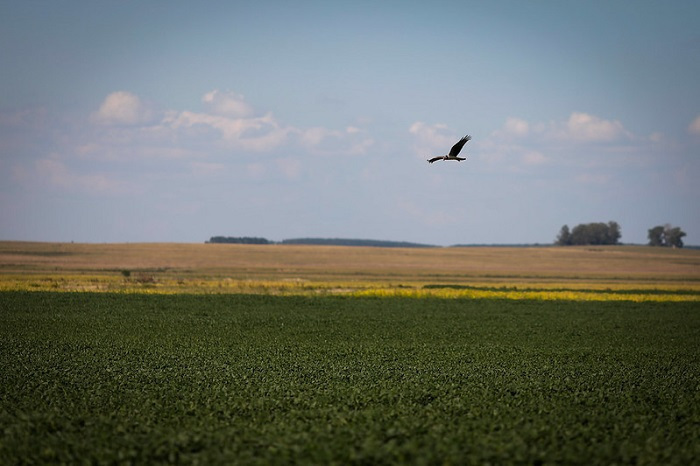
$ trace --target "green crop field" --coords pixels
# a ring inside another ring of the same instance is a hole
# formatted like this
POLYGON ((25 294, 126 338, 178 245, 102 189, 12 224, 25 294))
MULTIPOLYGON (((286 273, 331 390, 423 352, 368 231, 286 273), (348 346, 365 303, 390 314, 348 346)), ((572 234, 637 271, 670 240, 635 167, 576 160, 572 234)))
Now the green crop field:
POLYGON ((168 294, 4 291, 0 293, 0 464, 82 463, 289 464, 699 464, 700 448, 700 316, 697 301, 660 302, 497 299, 250 295, 242 294, 168 294))

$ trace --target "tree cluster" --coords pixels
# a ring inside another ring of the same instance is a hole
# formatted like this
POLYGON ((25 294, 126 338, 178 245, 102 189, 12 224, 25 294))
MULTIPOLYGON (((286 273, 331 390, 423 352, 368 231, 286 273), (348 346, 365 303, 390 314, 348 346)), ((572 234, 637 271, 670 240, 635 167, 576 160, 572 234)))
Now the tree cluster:
POLYGON ((584 224, 580 224, 571 229, 566 225, 562 227, 556 240, 555 244, 563 246, 570 245, 614 245, 618 244, 621 237, 621 233, 619 223, 610 220, 607 224, 601 222, 584 224))
POLYGON ((678 227, 674 227, 669 224, 662 226, 656 226, 648 230, 649 246, 656 246, 675 247, 682 248, 684 244, 682 238, 687 234, 678 227))
POLYGON ((271 242, 265 238, 257 237, 233 237, 215 236, 210 238, 210 240, 206 243, 216 243, 239 244, 270 244, 271 242))

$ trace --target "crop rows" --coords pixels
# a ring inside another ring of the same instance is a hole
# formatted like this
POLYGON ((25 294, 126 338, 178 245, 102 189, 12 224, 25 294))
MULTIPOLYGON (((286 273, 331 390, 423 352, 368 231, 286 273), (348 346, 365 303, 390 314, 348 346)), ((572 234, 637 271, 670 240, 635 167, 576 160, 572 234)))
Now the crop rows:
POLYGON ((337 464, 448 463, 690 464, 700 457, 700 316, 696 303, 573 302, 561 301, 319 297, 252 295, 163 295, 88 293, 2 292, 0 298, 0 464, 43 463, 158 463, 337 464))

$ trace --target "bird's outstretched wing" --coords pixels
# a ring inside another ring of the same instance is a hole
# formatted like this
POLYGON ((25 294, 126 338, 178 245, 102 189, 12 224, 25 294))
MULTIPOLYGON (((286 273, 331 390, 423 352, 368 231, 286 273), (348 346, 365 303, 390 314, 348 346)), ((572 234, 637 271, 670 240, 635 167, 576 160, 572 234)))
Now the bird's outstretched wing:
POLYGON ((432 164, 434 162, 440 160, 444 160, 444 156, 438 156, 428 159, 428 162, 432 164))
POLYGON ((449 153, 449 157, 455 157, 459 154, 463 147, 471 138, 471 136, 467 135, 466 136, 459 140, 451 149, 449 153))

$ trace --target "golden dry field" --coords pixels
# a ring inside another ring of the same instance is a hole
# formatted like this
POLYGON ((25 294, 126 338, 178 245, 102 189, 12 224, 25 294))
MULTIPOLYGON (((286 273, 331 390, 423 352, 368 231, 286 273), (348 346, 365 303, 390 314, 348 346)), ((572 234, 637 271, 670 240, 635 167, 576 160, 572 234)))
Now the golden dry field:
POLYGON ((172 243, 98 244, 0 242, 0 290, 34 290, 216 293, 339 294, 389 296, 498 297, 548 299, 625 299, 700 300, 700 251, 639 246, 395 248, 294 245, 177 244, 172 243))

